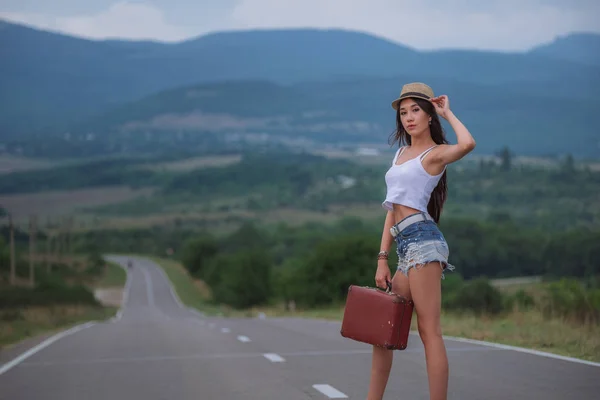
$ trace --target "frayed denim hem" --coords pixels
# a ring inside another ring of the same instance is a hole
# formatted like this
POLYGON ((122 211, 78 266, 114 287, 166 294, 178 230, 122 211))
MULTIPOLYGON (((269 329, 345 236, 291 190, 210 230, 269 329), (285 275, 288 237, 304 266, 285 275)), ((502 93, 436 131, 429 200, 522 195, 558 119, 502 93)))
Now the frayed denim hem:
POLYGON ((442 271, 441 279, 445 280, 445 272, 449 272, 454 270, 455 268, 454 266, 444 261, 438 260, 431 260, 424 263, 418 264, 413 264, 409 265, 406 267, 399 266, 398 265, 397 270, 402 272, 404 275, 408 277, 408 271, 412 268, 418 269, 427 264, 433 262, 439 262, 441 268, 443 272, 442 271))
POLYGON ((398 249, 398 264, 397 269, 407 276, 411 267, 417 269, 431 262, 438 262, 442 270, 442 279, 446 279, 444 272, 448 271, 452 271, 456 268, 448 262, 449 250, 445 241, 435 240, 428 240, 426 241, 420 241, 409 243, 406 247, 404 256, 402 255, 398 249))

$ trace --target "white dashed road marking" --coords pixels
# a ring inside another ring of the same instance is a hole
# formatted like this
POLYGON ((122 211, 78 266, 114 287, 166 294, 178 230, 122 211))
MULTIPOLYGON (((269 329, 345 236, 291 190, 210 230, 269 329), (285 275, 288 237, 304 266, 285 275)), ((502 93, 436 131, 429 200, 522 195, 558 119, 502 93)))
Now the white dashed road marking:
POLYGON ((250 342, 250 339, 248 337, 244 336, 241 336, 241 335, 236 338, 241 342, 250 342))
POLYGON ((146 288, 148 304, 150 307, 154 307, 153 284, 152 286, 152 283, 151 278, 148 272, 144 267, 142 270, 146 283, 146 288))
POLYGON ((325 384, 317 384, 313 385, 313 389, 314 388, 329 398, 336 399, 347 398, 349 397, 345 394, 336 389, 329 385, 325 384))
POLYGON ((266 358, 270 361, 273 362, 284 362, 285 360, 285 359, 277 354, 273 353, 265 353, 264 356, 266 358))
POLYGON ((230 331, 230 329, 228 328, 222 328, 221 331, 223 333, 229 333, 230 331))

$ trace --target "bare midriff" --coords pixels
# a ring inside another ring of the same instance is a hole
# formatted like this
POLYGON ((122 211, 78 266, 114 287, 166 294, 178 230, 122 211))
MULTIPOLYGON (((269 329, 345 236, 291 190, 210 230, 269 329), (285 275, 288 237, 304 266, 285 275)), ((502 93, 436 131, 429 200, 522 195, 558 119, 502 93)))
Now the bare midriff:
POLYGON ((420 211, 413 208, 402 205, 397 204, 393 204, 393 210, 394 220, 396 224, 405 218, 413 214, 419 213, 420 211))

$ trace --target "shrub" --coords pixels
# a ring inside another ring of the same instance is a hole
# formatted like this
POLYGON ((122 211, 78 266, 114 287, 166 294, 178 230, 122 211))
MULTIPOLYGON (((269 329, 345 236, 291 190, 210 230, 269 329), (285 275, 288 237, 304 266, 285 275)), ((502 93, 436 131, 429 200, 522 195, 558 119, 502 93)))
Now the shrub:
POLYGON ((288 276, 288 285, 295 286, 287 288, 288 292, 293 293, 297 304, 310 307, 340 303, 344 301, 347 295, 348 288, 351 284, 374 286, 374 280, 377 264, 374 254, 377 254, 379 242, 376 236, 368 236, 351 234, 321 242, 311 255, 301 261, 295 270, 293 276, 288 276))
POLYGON ((0 291, 0 309, 35 306, 66 305, 87 305, 98 306, 99 304, 91 291, 84 286, 80 285, 69 286, 57 280, 48 279, 43 281, 34 288, 14 287, 8 287, 0 291))
POLYGON ((205 280, 205 276, 208 262, 216 255, 219 249, 216 240, 211 236, 207 234, 204 234, 191 239, 184 244, 182 251, 181 260, 186 269, 194 276, 205 280))
POLYGON ((456 301, 456 297, 460 292, 464 285, 464 280, 460 274, 455 272, 450 273, 446 273, 445 278, 442 282, 442 308, 447 309, 452 309, 456 301))
MULTIPOLYGON (((85 275, 92 276, 96 277, 101 275, 104 271, 105 265, 105 261, 102 257, 100 253, 96 252, 93 252, 88 255, 87 260, 87 264, 85 271, 85 275)), ((65 269, 70 270, 70 267, 65 269)))
POLYGON ((518 308, 523 310, 528 309, 529 309, 535 305, 535 303, 534 298, 530 295, 523 289, 520 289, 514 293, 512 297, 514 299, 514 303, 518 308))
POLYGON ((207 281, 212 289, 213 299, 217 302, 226 304, 236 308, 246 308, 266 303, 271 295, 271 261, 267 253, 259 248, 254 250, 243 250, 234 254, 219 255, 212 261, 207 281))
POLYGON ((479 278, 465 283, 451 295, 447 305, 448 308, 456 310, 466 310, 471 311, 477 314, 498 314, 504 310, 504 302, 502 293, 492 286, 487 279, 479 278))
POLYGON ((583 284, 576 280, 571 278, 564 278, 559 281, 550 283, 546 289, 542 310, 547 317, 554 317, 558 316, 581 322, 599 323, 600 319, 600 289, 592 287, 588 288, 583 284))

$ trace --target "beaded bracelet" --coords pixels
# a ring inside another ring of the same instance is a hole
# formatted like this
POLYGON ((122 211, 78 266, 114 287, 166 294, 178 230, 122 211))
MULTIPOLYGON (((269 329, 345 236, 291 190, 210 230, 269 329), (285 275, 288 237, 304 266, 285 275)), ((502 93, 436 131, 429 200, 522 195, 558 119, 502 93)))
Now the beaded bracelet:
POLYGON ((378 254, 377 259, 380 260, 384 259, 387 260, 388 258, 388 252, 386 251, 380 251, 378 254))

